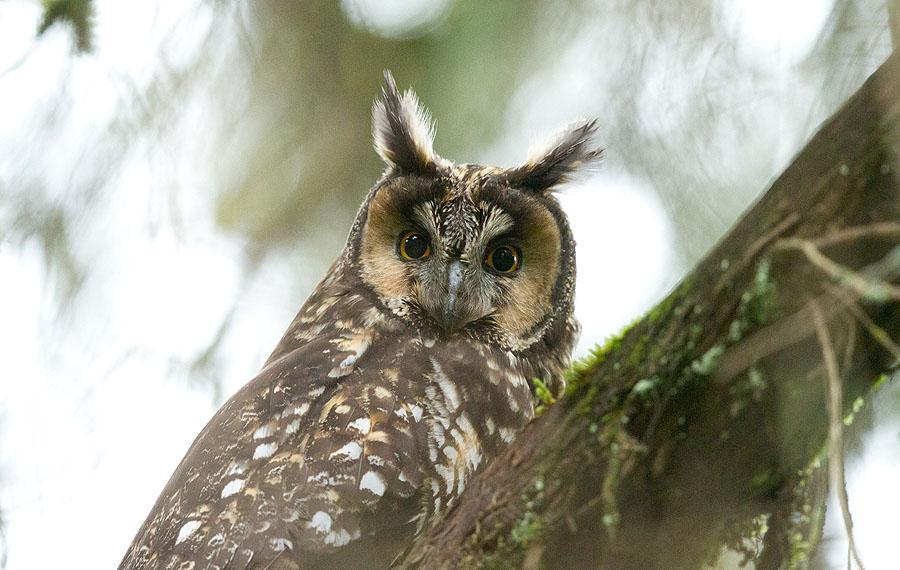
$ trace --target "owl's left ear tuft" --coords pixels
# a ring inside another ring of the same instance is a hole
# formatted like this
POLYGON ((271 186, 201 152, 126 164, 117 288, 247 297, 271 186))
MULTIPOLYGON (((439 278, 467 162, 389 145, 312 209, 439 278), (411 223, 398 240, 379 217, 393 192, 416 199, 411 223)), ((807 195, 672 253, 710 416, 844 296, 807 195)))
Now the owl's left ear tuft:
POLYGON ((433 174, 442 160, 433 152, 434 123, 411 89, 401 94, 390 71, 386 70, 384 74, 384 82, 381 99, 376 102, 373 108, 373 135, 375 149, 389 167, 402 173, 417 174, 433 174))
POLYGON ((528 158, 523 165, 506 171, 505 178, 511 185, 539 192, 548 191, 571 178, 576 172, 587 169, 597 164, 602 157, 603 150, 591 144, 598 127, 596 118, 571 124, 560 131, 546 143, 537 149, 530 152, 528 158))

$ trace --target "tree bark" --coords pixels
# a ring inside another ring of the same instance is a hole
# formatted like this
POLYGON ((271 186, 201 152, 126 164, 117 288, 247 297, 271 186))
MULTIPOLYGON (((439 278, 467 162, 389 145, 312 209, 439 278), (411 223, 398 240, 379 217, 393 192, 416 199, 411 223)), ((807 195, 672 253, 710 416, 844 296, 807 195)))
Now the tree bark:
POLYGON ((900 322, 900 186, 896 175, 900 145, 900 58, 895 53, 818 133, 772 186, 681 284, 661 303, 571 372, 567 393, 527 428, 512 447, 473 479, 455 510, 418 540, 402 563, 407 567, 512 567, 695 568, 718 559, 727 550, 755 561, 759 569, 808 564, 821 532, 830 441, 832 465, 840 461, 840 427, 897 365, 900 322))

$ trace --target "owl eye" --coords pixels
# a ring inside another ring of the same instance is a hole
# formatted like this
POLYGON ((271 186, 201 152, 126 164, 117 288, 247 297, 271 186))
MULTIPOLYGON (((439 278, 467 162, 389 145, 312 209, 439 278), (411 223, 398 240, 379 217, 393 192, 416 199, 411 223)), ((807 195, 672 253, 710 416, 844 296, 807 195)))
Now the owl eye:
POLYGON ((497 273, 504 274, 509 274, 518 270, 520 265, 521 254, 517 247, 506 245, 501 245, 489 251, 485 258, 484 264, 491 270, 497 273))
POLYGON ((401 235, 398 244, 398 249, 402 258, 408 260, 414 260, 427 258, 431 253, 430 244, 428 239, 420 233, 413 231, 408 231, 401 235))

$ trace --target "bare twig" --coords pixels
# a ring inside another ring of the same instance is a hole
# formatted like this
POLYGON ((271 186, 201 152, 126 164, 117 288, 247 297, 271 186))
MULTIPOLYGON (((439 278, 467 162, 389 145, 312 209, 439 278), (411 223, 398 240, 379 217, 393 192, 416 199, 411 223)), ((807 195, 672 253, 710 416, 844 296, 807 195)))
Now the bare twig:
POLYGON ((900 289, 885 281, 872 277, 867 278, 848 268, 835 262, 821 252, 811 241, 793 238, 788 238, 780 241, 776 246, 780 249, 795 249, 803 252, 812 264, 864 298, 877 301, 892 300, 900 300, 900 289))
POLYGON ((844 316, 847 323, 847 339, 845 344, 842 370, 841 374, 847 373, 852 363, 853 354, 856 347, 857 327, 853 316, 849 314, 845 314, 844 316))
POLYGON ((900 362, 900 348, 888 334, 882 328, 877 326, 865 312, 860 309, 852 297, 844 290, 829 284, 825 284, 826 288, 859 322, 864 327, 874 340, 891 353, 897 362, 900 362))
POLYGON ((827 390, 829 398, 829 475, 830 483, 837 496, 848 541, 848 546, 853 558, 860 569, 865 569, 856 547, 852 529, 853 525, 846 488, 843 457, 842 386, 836 356, 834 352, 825 318, 817 301, 810 299, 809 304, 826 369, 827 390))
POLYGON ((900 223, 892 222, 881 222, 860 226, 848 227, 811 240, 811 243, 818 247, 827 247, 848 241, 852 241, 868 237, 882 238, 895 237, 900 238, 900 223))

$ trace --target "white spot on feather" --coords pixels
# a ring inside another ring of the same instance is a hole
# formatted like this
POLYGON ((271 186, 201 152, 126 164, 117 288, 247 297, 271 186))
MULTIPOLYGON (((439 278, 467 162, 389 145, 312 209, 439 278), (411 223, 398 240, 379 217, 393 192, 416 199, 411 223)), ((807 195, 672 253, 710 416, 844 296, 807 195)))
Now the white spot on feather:
POLYGON ((371 327, 376 324, 382 322, 384 319, 380 312, 378 308, 372 307, 363 314, 363 322, 366 327, 371 327))
POLYGON ((272 549, 276 552, 280 552, 293 549, 293 543, 289 539, 280 537, 276 537, 269 540, 272 549))
POLYGON ((202 525, 201 521, 197 520, 193 520, 187 522, 183 524, 178 533, 175 544, 178 544, 184 541, 190 536, 202 525))
POLYGON ((435 464, 434 467, 435 472, 439 475, 445 480, 446 484, 446 493, 449 494, 451 493, 455 485, 455 475, 454 471, 443 465, 439 464, 435 464))
POLYGON ((233 461, 227 471, 226 476, 241 474, 244 472, 247 466, 247 461, 233 461))
POLYGON ((414 419, 417 423, 421 420, 423 413, 423 408, 415 404, 410 407, 414 419))
POLYGON ((329 372, 328 376, 334 378, 345 376, 351 373, 357 361, 366 351, 370 346, 372 338, 369 333, 358 333, 347 337, 343 337, 330 341, 336 344, 341 351, 350 353, 335 367, 329 372))
POLYGON ((360 490, 368 490, 378 496, 382 496, 386 489, 385 481, 382 475, 374 471, 369 471, 364 474, 360 481, 359 486, 360 490))
POLYGON ((287 417, 285 416, 292 415, 303 416, 308 410, 310 406, 308 402, 302 402, 304 403, 294 405, 288 408, 282 413, 282 417, 287 417))
POLYGON ((361 455, 362 449, 359 443, 355 441, 349 442, 339 449, 331 453, 329 457, 334 458, 338 456, 344 456, 344 460, 355 460, 361 455))
POLYGON ((295 419, 286 427, 285 432, 288 436, 295 433, 299 430, 300 424, 300 419, 295 419))
POLYGON ((516 435, 516 431, 512 429, 500 427, 499 431, 500 435, 504 442, 508 443, 512 442, 516 435))
POLYGON ((254 451, 253 458, 254 459, 266 458, 272 456, 278 448, 278 445, 274 443, 264 443, 257 446, 254 451))
POLYGON ((254 431, 253 435, 253 439, 264 439, 274 434, 275 430, 275 426, 274 422, 270 422, 261 426, 254 431))
POLYGON ((312 517, 307 526, 319 532, 326 533, 330 531, 333 522, 331 516, 327 513, 323 511, 317 511, 312 517))
POLYGON ((349 426, 364 435, 369 433, 371 426, 371 420, 368 418, 362 417, 364 418, 359 418, 350 423, 349 426))
POLYGON ((472 469, 477 469, 481 462, 483 457, 476 447, 469 447, 466 452, 467 459, 472 469))
POLYGON ((236 493, 242 489, 245 482, 245 479, 235 479, 228 482, 223 488, 221 494, 221 498, 226 498, 236 493))
POLYGON ((339 530, 330 532, 324 537, 323 542, 337 547, 346 545, 351 539, 351 535, 344 529, 339 529, 339 530))
POLYGON ((448 405, 450 410, 456 410, 460 404, 460 397, 457 389, 453 382, 446 375, 437 361, 432 358, 431 361, 435 371, 433 377, 436 381, 444 396, 445 401, 448 405))

